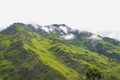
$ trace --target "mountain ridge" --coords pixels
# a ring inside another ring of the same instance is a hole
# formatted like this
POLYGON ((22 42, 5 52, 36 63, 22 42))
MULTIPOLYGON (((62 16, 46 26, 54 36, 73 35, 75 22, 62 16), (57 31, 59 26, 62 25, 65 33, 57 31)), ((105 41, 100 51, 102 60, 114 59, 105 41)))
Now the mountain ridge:
MULTIPOLYGON (((108 37, 114 39, 118 41, 120 41, 119 39, 120 38, 115 35, 119 35, 119 33, 115 31, 114 32, 112 31, 106 31, 94 32, 87 30, 83 29, 85 30, 82 29, 82 30, 74 28, 75 29, 73 29, 69 26, 65 24, 58 24, 54 23, 56 24, 44 25, 40 25, 36 23, 25 23, 19 22, 15 22, 15 24, 18 23, 16 24, 21 24, 26 25, 24 24, 34 26, 36 28, 38 28, 40 26, 58 26, 59 28, 60 25, 67 26, 73 30, 74 30, 85 32, 89 32, 94 34, 99 35, 103 37, 108 37)), ((0 30, 1 31, 7 28, 8 27, 5 28, 0 30)), ((13 22, 13 24, 14 24, 14 23, 13 22)), ((12 25, 12 24, 11 23, 11 25, 12 25)))
MULTIPOLYGON (((96 35, 92 33, 86 32, 80 32, 76 30, 72 30, 67 33, 63 32, 64 30, 59 29, 58 24, 57 26, 57 30, 55 27, 55 31, 50 32, 46 32, 45 30, 40 27, 36 29, 33 25, 29 24, 19 23, 15 23, 6 29, 1 31, 0 34, 0 63, 0 79, 5 80, 85 80, 86 78, 86 72, 87 68, 92 67, 94 67, 100 70, 102 76, 102 80, 111 80, 111 79, 115 80, 119 80, 120 76, 119 72, 120 68, 120 50, 119 41, 117 41, 113 39, 99 36, 99 37, 103 39, 90 39, 91 35, 95 35, 92 37, 96 37, 96 35), (70 39, 66 39, 60 36, 69 34, 71 33, 74 34, 75 38, 70 39), (114 71, 116 73, 113 73, 113 69, 114 71)), ((49 26, 47 26, 48 28, 49 30, 49 26)), ((62 25, 65 26, 67 25, 62 25)))

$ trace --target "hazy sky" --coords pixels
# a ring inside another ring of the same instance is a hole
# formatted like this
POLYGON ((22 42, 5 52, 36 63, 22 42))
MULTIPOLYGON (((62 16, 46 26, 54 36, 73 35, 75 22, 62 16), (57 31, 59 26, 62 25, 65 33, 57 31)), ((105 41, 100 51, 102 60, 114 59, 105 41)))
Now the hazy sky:
POLYGON ((46 24, 59 23, 64 23, 74 28, 78 28, 82 30, 88 30, 96 33, 98 32, 106 35, 108 34, 114 37, 114 36, 118 36, 119 33, 120 35, 120 0, 0 0, 0 29, 2 29, 9 25, 15 22, 32 23, 36 23, 44 25, 46 24), (112 31, 112 35, 111 33, 112 31))

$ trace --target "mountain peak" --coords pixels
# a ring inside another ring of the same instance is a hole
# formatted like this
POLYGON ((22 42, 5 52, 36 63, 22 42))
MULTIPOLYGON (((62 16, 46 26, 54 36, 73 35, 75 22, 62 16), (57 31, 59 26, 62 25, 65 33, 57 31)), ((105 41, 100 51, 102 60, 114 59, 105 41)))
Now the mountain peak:
POLYGON ((62 26, 68 26, 65 24, 52 24, 51 26, 59 27, 62 26))
POLYGON ((33 26, 30 24, 18 23, 19 22, 15 23, 14 23, 5 29, 1 31, 1 33, 6 34, 14 34, 18 32, 31 31, 35 30, 33 26))
POLYGON ((66 34, 70 32, 72 29, 68 26, 65 24, 53 24, 48 26, 53 27, 60 31, 62 31, 66 34))
POLYGON ((18 22, 11 24, 14 25, 18 25, 25 26, 26 24, 18 22))

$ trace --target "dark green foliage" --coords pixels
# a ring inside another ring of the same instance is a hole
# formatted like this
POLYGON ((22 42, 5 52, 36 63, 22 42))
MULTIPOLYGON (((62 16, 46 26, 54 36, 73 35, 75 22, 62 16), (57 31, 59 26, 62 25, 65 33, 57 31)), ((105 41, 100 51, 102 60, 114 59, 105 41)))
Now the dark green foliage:
POLYGON ((101 73, 97 68, 93 68, 89 67, 86 71, 86 80, 100 80, 102 77, 101 73))
POLYGON ((103 39, 108 42, 112 43, 112 44, 117 46, 118 44, 119 46, 120 42, 118 40, 107 37, 104 37, 103 39))
POLYGON ((110 75, 108 79, 109 80, 119 80, 119 78, 114 75, 110 75))

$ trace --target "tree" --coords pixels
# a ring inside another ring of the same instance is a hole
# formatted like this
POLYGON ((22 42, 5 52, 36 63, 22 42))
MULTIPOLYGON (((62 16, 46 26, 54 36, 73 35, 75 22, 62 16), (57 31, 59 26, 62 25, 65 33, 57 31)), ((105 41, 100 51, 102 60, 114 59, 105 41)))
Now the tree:
POLYGON ((100 80, 102 78, 101 73, 102 72, 98 71, 100 70, 94 67, 89 67, 86 71, 86 80, 100 80))

